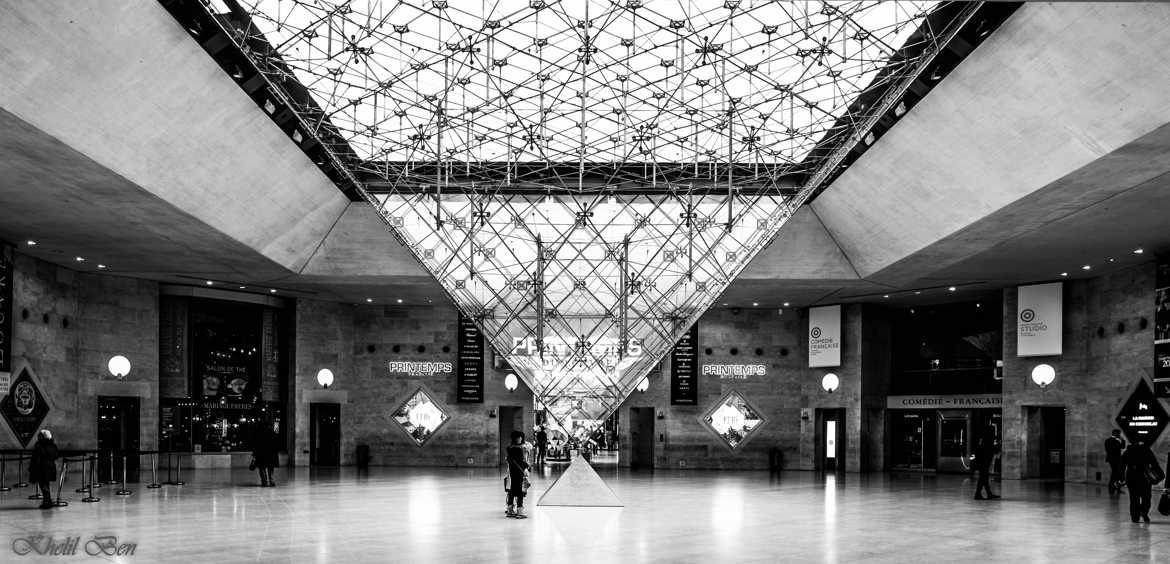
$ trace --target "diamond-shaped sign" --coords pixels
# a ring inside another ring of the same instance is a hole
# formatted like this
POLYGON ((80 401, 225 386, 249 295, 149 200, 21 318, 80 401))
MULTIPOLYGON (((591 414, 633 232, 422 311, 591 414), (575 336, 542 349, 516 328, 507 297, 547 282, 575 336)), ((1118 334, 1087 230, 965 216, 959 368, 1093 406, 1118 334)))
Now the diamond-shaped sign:
POLYGON ((1143 377, 1139 382, 1137 386, 1116 417, 1116 421, 1131 443, 1140 441, 1151 446, 1159 437, 1170 421, 1170 415, 1155 396, 1143 377))
POLYGON ((420 446, 432 437, 449 419, 450 415, 420 386, 391 416, 411 438, 420 446))
POLYGON ((29 369, 26 367, 21 370, 20 374, 12 384, 7 395, 0 402, 0 412, 22 445, 27 447, 34 436, 50 410, 47 402, 30 375, 29 369))
POLYGON ((704 416, 702 420, 705 425, 714 432, 733 450, 745 442, 766 422, 765 418, 736 391, 732 391, 719 400, 704 416))

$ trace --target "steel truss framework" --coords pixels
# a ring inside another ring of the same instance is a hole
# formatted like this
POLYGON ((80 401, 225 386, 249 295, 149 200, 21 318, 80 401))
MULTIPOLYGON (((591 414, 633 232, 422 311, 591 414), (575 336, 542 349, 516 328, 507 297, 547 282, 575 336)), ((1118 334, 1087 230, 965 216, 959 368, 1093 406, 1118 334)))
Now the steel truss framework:
POLYGON ((333 163, 381 213, 391 230, 441 284, 460 309, 477 320, 489 340, 567 429, 571 420, 599 421, 613 411, 781 227, 817 184, 796 187, 793 178, 824 179, 898 98, 975 8, 964 11, 935 30, 929 19, 934 3, 623 0, 548 1, 544 0, 419 1, 229 0, 208 5, 212 13, 233 14, 224 29, 268 82, 270 94, 292 113, 294 141, 320 143, 333 163), (309 101, 298 101, 292 91, 308 91, 309 101))

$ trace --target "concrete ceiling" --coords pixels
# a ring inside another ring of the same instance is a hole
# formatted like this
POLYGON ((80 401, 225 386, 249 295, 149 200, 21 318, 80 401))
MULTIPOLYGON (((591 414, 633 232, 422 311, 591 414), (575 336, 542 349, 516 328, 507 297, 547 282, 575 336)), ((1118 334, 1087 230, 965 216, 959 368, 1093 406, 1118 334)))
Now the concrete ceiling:
MULTIPOLYGON (((715 304, 731 307, 775 307, 851 301, 910 303, 982 295, 1004 286, 1059 277, 1061 271, 1083 277, 1148 259, 1156 251, 1170 251, 1170 234, 1163 219, 1170 207, 1170 67, 1170 38, 1159 26, 1170 19, 1170 6, 1157 4, 1027 4, 1022 8, 849 168, 812 205, 802 208, 715 304)), ((93 269, 102 261, 111 273, 180 283, 279 289, 281 294, 352 302, 419 303, 444 301, 443 293, 366 205, 350 203, 156 3, 110 2, 100 5, 50 0, 0 5, 0 75, 17 79, 0 81, 0 238, 19 243, 22 251, 75 269, 93 269)))

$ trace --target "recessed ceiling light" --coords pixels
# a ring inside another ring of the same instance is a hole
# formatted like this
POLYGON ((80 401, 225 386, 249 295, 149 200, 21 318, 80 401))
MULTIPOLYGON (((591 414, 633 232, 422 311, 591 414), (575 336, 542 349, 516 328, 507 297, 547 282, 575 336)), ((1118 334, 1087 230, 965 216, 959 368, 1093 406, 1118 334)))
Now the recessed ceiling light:
POLYGON ((790 305, 789 302, 784 302, 783 305, 784 307, 788 307, 790 305))
POLYGON ((204 283, 209 286, 210 286, 214 284, 214 282, 210 280, 208 280, 204 283))
POLYGON ((76 262, 84 262, 85 260, 86 259, 80 256, 78 256, 74 258, 76 262))
POLYGON ((758 307, 759 303, 758 302, 754 302, 752 303, 753 307, 758 307))
POLYGON ((914 291, 915 295, 920 295, 921 293, 921 291, 914 291))
POLYGON ((1068 276, 1068 272, 1061 272, 1059 276, 1066 277, 1068 276))
MULTIPOLYGON (((1144 251, 1141 247, 1137 248, 1132 252, 1135 254, 1139 254, 1139 255, 1144 253, 1144 251)), ((30 242, 30 244, 34 244, 36 243, 30 242)))
POLYGON ((107 268, 105 264, 98 264, 96 268, 103 269, 107 268))
POLYGON ((884 296, 883 294, 883 298, 887 298, 888 299, 890 297, 889 294, 885 294, 884 296))
POLYGON ((1087 271, 1091 269, 1091 265, 1083 265, 1082 268, 1082 270, 1086 270, 1087 271))
POLYGON ((395 301, 400 304, 403 303, 403 300, 400 298, 395 301))
POLYGON ((950 286, 947 290, 952 292, 956 291, 956 287, 954 286, 950 286))
POLYGON ((242 290, 242 289, 246 289, 248 287, 244 285, 240 285, 242 286, 237 287, 242 290))
MULTIPOLYGON (((37 245, 37 242, 33 240, 29 240, 26 242, 28 246, 33 246, 37 245)), ((1135 251, 1140 253, 1140 249, 1137 251, 1135 251)))
POLYGON ((373 299, 371 298, 367 298, 366 301, 368 303, 372 303, 373 301, 373 299))
POLYGON ((1108 262, 1112 263, 1113 261, 1114 263, 1114 258, 1108 258, 1108 262))
POLYGON ((728 306, 728 303, 725 302, 721 304, 724 306, 728 306))
POLYGON ((275 289, 270 289, 270 293, 275 293, 278 291, 275 289))

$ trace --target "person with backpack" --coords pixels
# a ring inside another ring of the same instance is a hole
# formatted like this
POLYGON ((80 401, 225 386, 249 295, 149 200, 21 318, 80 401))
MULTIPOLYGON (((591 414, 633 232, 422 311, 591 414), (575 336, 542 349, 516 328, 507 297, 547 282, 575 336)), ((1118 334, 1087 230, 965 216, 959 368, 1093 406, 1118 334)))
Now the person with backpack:
POLYGON ((506 463, 508 467, 508 476, 505 482, 506 500, 507 505, 506 516, 514 518, 523 519, 527 517, 524 513, 524 500, 529 482, 528 477, 529 464, 527 460, 525 445, 525 434, 521 431, 513 431, 510 436, 512 442, 506 449, 506 463))
POLYGON ((1165 478, 1165 474, 1148 445, 1141 441, 1136 441, 1127 448, 1122 457, 1125 470, 1125 479, 1130 499, 1130 514, 1132 522, 1138 523, 1139 519, 1150 523, 1149 511, 1151 504, 1152 486, 1165 478))

